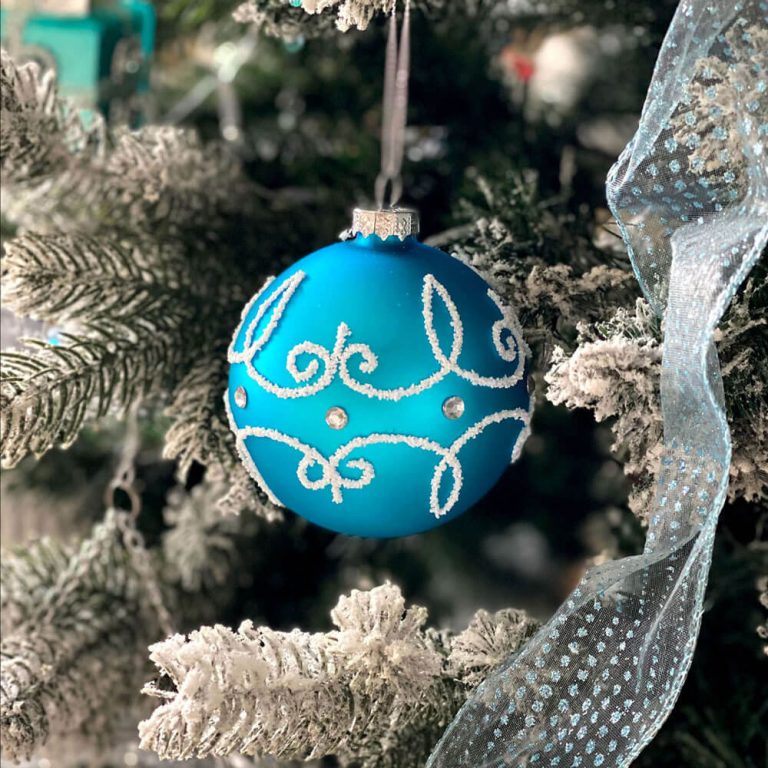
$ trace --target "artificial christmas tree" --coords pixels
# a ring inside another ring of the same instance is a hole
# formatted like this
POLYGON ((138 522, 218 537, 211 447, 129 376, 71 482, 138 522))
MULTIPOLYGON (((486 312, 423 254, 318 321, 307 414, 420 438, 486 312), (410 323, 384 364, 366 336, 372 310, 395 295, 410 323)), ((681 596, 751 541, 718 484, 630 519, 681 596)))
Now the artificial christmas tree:
MULTIPOLYGON (((226 415, 227 349, 243 306, 266 280, 339 235, 354 204, 366 204, 378 169, 378 109, 389 2, 290 3, 256 0, 247 3, 159 2, 158 48, 146 124, 136 132, 114 121, 83 121, 57 94, 55 75, 3 54, 0 147, 2 170, 2 310, 38 340, 28 344, 4 330, 2 358, 3 628, 1 726, 4 762, 28 759, 36 766, 157 765, 159 757, 193 765, 322 765, 413 767, 423 765, 457 711, 487 678, 522 651, 591 566, 641 552, 663 449, 660 380, 666 328, 640 293, 624 246, 650 230, 611 218, 604 196, 607 173, 634 131, 674 2, 414 2, 409 123, 403 142, 406 201, 421 213, 423 240, 477 270, 502 302, 515 306, 531 358, 537 408, 524 452, 491 492, 460 518, 418 537, 380 541, 333 535, 271 505, 241 467, 226 415)), ((733 449, 699 646, 677 707, 635 765, 686 766, 758 765, 762 755, 760 718, 766 560, 768 295, 764 255, 738 290, 715 335, 733 449)), ((687 93, 666 128, 671 149, 659 179, 685 200, 739 201, 754 190, 765 168, 740 147, 740 131, 756 131, 749 147, 762 147, 765 119, 765 12, 752 2, 690 69, 687 93)), ((581 757, 624 766, 607 742, 581 757)), ((513 742, 502 723, 491 747, 489 760, 513 742)), ((663 272, 648 265, 647 284, 661 291, 663 272)), ((651 182, 630 199, 656 194, 651 182)))

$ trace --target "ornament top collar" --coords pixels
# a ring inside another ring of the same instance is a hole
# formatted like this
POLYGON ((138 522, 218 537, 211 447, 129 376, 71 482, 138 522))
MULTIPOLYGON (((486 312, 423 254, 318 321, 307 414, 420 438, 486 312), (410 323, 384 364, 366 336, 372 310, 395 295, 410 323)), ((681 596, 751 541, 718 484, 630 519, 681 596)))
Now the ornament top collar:
POLYGON ((419 214, 415 209, 405 208, 377 209, 378 210, 357 208, 353 212, 353 219, 350 234, 354 236, 359 234, 365 237, 375 235, 383 240, 394 236, 402 241, 411 236, 419 234, 419 214))

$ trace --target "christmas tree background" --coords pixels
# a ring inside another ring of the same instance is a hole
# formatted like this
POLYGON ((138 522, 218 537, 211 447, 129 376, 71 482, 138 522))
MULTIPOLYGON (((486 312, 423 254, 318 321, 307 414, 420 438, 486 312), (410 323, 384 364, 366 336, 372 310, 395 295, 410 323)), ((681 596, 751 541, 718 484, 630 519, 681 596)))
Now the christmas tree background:
MULTIPOLYGON (((476 508, 447 526, 407 539, 372 541, 332 535, 266 503, 239 465, 223 410, 227 346, 243 305, 268 276, 339 236, 356 204, 370 202, 378 165, 386 0, 316 3, 255 0, 245 4, 172 0, 158 5, 158 42, 143 126, 131 132, 120 119, 83 121, 57 101, 54 79, 4 55, 2 63, 2 456, 2 762, 47 766, 197 765, 280 766, 307 758, 320 766, 419 766, 469 691, 558 607, 590 564, 640 551, 661 436, 658 395, 662 329, 643 300, 605 200, 605 174, 635 130, 658 50, 676 4, 622 0, 516 2, 477 0, 414 2, 409 122, 404 175, 407 202, 420 209, 423 238, 476 266, 516 308, 533 354, 537 410, 523 456, 476 508), (173 630, 189 637, 156 645, 173 630), (252 664, 245 688, 236 671, 252 664)), ((763 256, 727 314, 717 338, 734 447, 730 497, 722 514, 702 631, 691 675, 670 719, 636 766, 758 767, 765 758, 765 655, 768 590, 768 270, 763 256)), ((744 65, 744 82, 768 112, 764 88, 750 78, 751 48, 733 53, 744 65)), ((754 30, 766 55, 768 30, 754 30)))

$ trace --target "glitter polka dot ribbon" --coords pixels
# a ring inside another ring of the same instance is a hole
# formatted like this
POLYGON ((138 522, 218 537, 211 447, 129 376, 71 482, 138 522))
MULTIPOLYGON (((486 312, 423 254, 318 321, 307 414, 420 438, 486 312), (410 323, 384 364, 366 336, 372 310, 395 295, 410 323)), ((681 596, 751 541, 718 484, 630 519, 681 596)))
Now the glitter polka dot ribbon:
POLYGON ((482 683, 452 722, 431 756, 427 768, 498 768, 502 766, 623 767, 629 765, 660 728, 673 707, 688 672, 698 634, 717 520, 727 492, 731 447, 713 332, 733 296, 768 242, 768 2, 764 0, 683 0, 678 8, 658 60, 637 133, 612 169, 607 184, 608 200, 626 242, 638 280, 655 311, 665 319, 661 387, 665 442, 644 553, 593 568, 553 617, 522 650, 482 683))

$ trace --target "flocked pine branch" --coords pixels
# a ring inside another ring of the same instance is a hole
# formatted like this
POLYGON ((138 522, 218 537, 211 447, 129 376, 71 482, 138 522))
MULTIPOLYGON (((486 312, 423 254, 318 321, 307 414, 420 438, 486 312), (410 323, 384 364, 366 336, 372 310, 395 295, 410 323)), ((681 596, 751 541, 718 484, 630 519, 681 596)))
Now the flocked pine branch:
POLYGON ((716 335, 716 340, 724 381, 726 404, 734 448, 732 458, 729 489, 731 498, 743 498, 753 501, 768 499, 768 264, 765 253, 740 293, 734 299, 716 335))
MULTIPOLYGON (((4 757, 10 761, 25 759, 45 745, 83 735, 102 739, 135 699, 136 676, 141 674, 144 647, 158 632, 156 620, 148 609, 142 582, 125 547, 121 529, 125 514, 112 511, 65 564, 56 559, 57 576, 43 589, 36 571, 48 568, 46 563, 6 566, 31 585, 23 607, 17 606, 25 597, 15 590, 19 623, 3 637, 0 652, 0 730, 4 757)), ((32 561, 41 555, 37 549, 20 556, 32 561)))
POLYGON ((193 130, 164 126, 151 126, 132 132, 121 127, 109 132, 97 117, 93 127, 85 129, 77 110, 58 97, 53 72, 43 73, 36 64, 17 66, 4 50, 2 54, 2 128, 0 132, 0 162, 3 172, 3 214, 15 225, 38 232, 93 232, 106 227, 111 232, 143 233, 156 238, 184 236, 187 226, 197 233, 213 230, 223 217, 241 213, 254 201, 238 161, 223 144, 203 144, 193 130))
POLYGON ((757 134, 759 130, 756 123, 752 129, 743 115, 764 115, 768 110, 768 91, 760 74, 768 68, 768 28, 744 21, 736 24, 726 31, 720 43, 723 47, 722 54, 705 57, 698 60, 694 74, 686 89, 686 97, 671 120, 674 140, 688 149, 688 162, 693 172, 705 177, 708 185, 714 188, 723 183, 730 185, 737 178, 746 179, 745 160, 741 147, 744 131, 752 130, 757 134))
POLYGON ((270 35, 290 39, 301 35, 312 37, 329 33, 335 29, 346 31, 351 28, 365 30, 375 14, 391 11, 393 0, 302 0, 299 5, 283 3, 278 0, 248 0, 237 8, 234 15, 236 20, 245 23, 255 23, 270 35))
POLYGON ((222 516, 215 503, 219 490, 214 488, 214 499, 211 498, 211 489, 205 484, 196 486, 188 495, 180 488, 174 489, 169 496, 167 505, 164 511, 164 518, 169 529, 163 536, 164 559, 173 571, 172 577, 187 591, 198 591, 203 586, 208 584, 219 585, 230 575, 231 563, 235 556, 234 536, 238 533, 241 525, 241 518, 237 516, 222 516))
POLYGON ((164 457, 178 460, 180 476, 185 476, 194 462, 205 464, 213 463, 232 472, 240 464, 233 446, 228 425, 221 404, 226 378, 226 352, 223 348, 202 356, 196 360, 175 388, 167 412, 173 421, 166 434, 164 457))
POLYGON ((125 234, 148 234, 155 238, 180 238, 189 242, 195 237, 202 238, 222 225, 222 220, 247 208, 253 201, 237 161, 226 148, 218 144, 203 144, 193 131, 166 126, 149 126, 134 132, 116 128, 97 155, 74 154, 64 168, 39 183, 9 186, 2 209, 7 218, 27 230, 65 232, 97 232, 103 230, 125 234))
POLYGON ((238 514, 245 511, 270 522, 282 521, 284 517, 282 509, 274 505, 254 483, 240 461, 232 465, 211 463, 207 464, 207 475, 213 484, 222 489, 222 494, 218 499, 216 503, 218 510, 223 514, 238 514))
POLYGON ((65 141, 50 125, 67 112, 67 105, 56 98, 52 79, 35 68, 19 68, 4 54, 3 76, 12 88, 2 105, 14 119, 3 122, 3 193, 7 216, 22 230, 36 229, 6 244, 1 270, 4 307, 66 330, 58 347, 38 344, 2 354, 2 428, 4 465, 13 465, 30 452, 40 454, 54 445, 71 443, 85 422, 149 396, 171 396, 175 406, 167 456, 180 456, 184 470, 194 460, 235 471, 231 449, 223 446, 224 420, 221 395, 225 387, 225 370, 219 360, 253 279, 245 270, 259 271, 260 249, 248 264, 225 243, 231 240, 250 252, 240 224, 245 213, 254 211, 241 168, 221 146, 203 146, 192 133, 165 127, 103 135, 97 151, 86 151, 65 141), (183 386, 198 380, 200 368, 206 371, 208 389, 194 388, 205 399, 195 402, 183 386), (57 162, 37 162, 36 174, 22 173, 31 157, 56 157, 57 162), (238 232, 238 238, 225 238, 226 228, 238 232), (46 98, 31 98, 43 88, 46 98))
POLYGON ((470 170, 471 192, 462 200, 456 217, 458 226, 431 241, 480 270, 498 292, 516 308, 529 341, 536 352, 537 367, 544 370, 555 343, 569 347, 575 338, 577 322, 597 321, 610 315, 617 307, 631 302, 636 293, 635 281, 624 259, 618 260, 597 249, 588 229, 568 215, 546 205, 538 198, 536 174, 508 171, 492 179, 470 170))
POLYGON ((72 554, 69 548, 55 539, 45 538, 32 543, 29 547, 6 553, 0 559, 0 626, 4 636, 34 617, 36 611, 66 567, 72 554))
POLYGON ((125 409, 128 405, 164 388, 169 370, 183 362, 168 340, 148 332, 142 333, 132 332, 128 338, 104 333, 89 336, 62 334, 60 345, 31 341, 20 351, 3 352, 0 385, 0 433, 2 437, 2 460, 5 467, 14 466, 29 453, 40 455, 57 445, 66 446, 74 441, 86 421, 103 417, 114 409, 125 409))
POLYGON ((57 97, 55 76, 52 71, 43 73, 37 64, 31 62, 18 68, 3 49, 0 53, 0 163, 4 184, 34 180, 66 168, 74 155, 81 153, 90 155, 97 151, 102 127, 101 121, 97 118, 92 129, 86 130, 74 110, 69 110, 57 97))
POLYGON ((14 239, 6 245, 3 257, 3 304, 15 313, 52 323, 64 323, 75 319, 83 327, 96 326, 102 323, 133 325, 141 318, 144 326, 157 330, 161 323, 178 325, 189 320, 191 307, 204 312, 206 303, 213 301, 215 306, 211 314, 224 302, 211 291, 210 275, 200 273, 195 264, 190 264, 185 251, 175 245, 147 239, 142 241, 99 238, 83 235, 46 235, 28 234, 14 239))
POLYGON ((282 519, 282 512, 264 497, 246 472, 236 452, 222 406, 222 394, 225 389, 227 377, 226 351, 215 347, 206 354, 201 354, 175 388, 166 412, 171 422, 165 436, 164 457, 177 460, 179 476, 185 478, 194 462, 207 467, 209 485, 220 493, 215 507, 223 514, 235 514, 246 511, 271 521, 282 519))
POLYGON ((259 529, 260 519, 273 520, 282 513, 268 503, 261 505, 250 483, 245 497, 230 510, 239 514, 222 514, 221 501, 230 492, 231 477, 223 477, 216 481, 207 476, 206 481, 187 492, 178 487, 169 494, 164 516, 168 529, 163 535, 162 552, 169 579, 188 593, 218 587, 232 580, 237 568, 244 564, 237 544, 255 535, 259 529))
MULTIPOLYGON (((206 317, 202 312, 175 325, 167 318, 152 327, 151 316, 144 316, 138 330, 107 322, 76 335, 62 333, 59 344, 29 341, 25 349, 4 351, 0 359, 0 433, 2 437, 2 457, 4 466, 14 466, 29 453, 40 455, 56 445, 70 445, 87 421, 99 418, 114 410, 123 410, 133 403, 147 397, 178 389, 193 365, 196 351, 208 341, 204 331, 196 333, 191 321, 206 317)), ((200 402, 190 398, 201 393, 197 389, 183 395, 184 406, 173 412, 166 457, 173 458, 177 449, 209 466, 219 476, 230 473, 235 480, 240 468, 227 444, 221 415, 217 413, 225 383, 223 376, 211 387, 217 397, 200 402), (215 432, 207 431, 212 418, 219 426, 215 432)), ((217 362, 204 356, 203 361, 214 368, 217 362)), ((174 308, 174 314, 178 315, 183 306, 174 308)))
POLYGON ((64 334, 59 345, 32 343, 25 349, 4 352, 0 360, 0 431, 3 437, 3 464, 12 466, 29 453, 41 454, 54 445, 71 443, 85 422, 147 396, 162 394, 183 378, 199 348, 205 348, 216 317, 226 313, 210 289, 210 279, 186 261, 184 252, 175 246, 148 241, 129 243, 88 237, 23 235, 6 245, 2 280, 4 307, 52 324, 76 322, 77 334, 64 334))
POLYGON ((509 659, 510 651, 520 647, 533 633, 538 625, 519 609, 505 609, 492 614, 482 609, 476 612, 466 630, 451 638, 448 660, 448 670, 464 686, 473 687, 481 683, 487 676, 489 671, 509 659))
MULTIPOLYGON (((60 149, 66 161, 46 168, 34 178, 20 185, 13 171, 21 164, 14 148, 18 142, 44 153, 53 140, 45 120, 49 111, 47 103, 27 102, 26 121, 4 119, 2 128, 3 202, 5 217, 21 231, 52 234, 69 234, 76 239, 93 233, 117 242, 140 260, 139 269, 150 265, 156 275, 160 269, 166 281, 173 281, 176 269, 197 276, 199 285, 206 281, 209 298, 214 303, 226 292, 235 302, 246 297, 238 294, 243 272, 238 270, 242 261, 226 251, 224 235, 230 230, 237 231, 239 243, 246 250, 249 242, 242 225, 245 217, 257 214, 256 198, 237 159, 220 143, 203 144, 193 131, 165 126, 152 126, 133 132, 120 128, 102 136, 97 153, 60 149), (225 258, 211 259, 211 252, 219 250, 225 258)), ((53 112, 67 114, 72 111, 66 102, 57 98, 50 74, 42 75, 35 66, 16 68, 11 59, 3 53, 3 74, 44 82, 57 106, 53 112)))
MULTIPOLYGON (((461 19, 465 24, 468 20, 480 30, 490 33, 499 29, 508 30, 503 21, 522 23, 528 22, 540 24, 543 18, 559 24, 581 25, 587 17, 594 23, 648 24, 657 17, 645 2, 631 0, 618 4, 611 0, 546 0, 507 0, 503 5, 494 0, 413 0, 412 4, 415 10, 426 14, 434 21, 461 19)), ((329 34, 336 30, 344 32, 352 29, 365 30, 376 16, 390 13, 395 0, 302 0, 296 3, 287 3, 282 0, 246 0, 235 10, 236 21, 259 24, 268 35, 291 39, 301 36, 310 37, 329 34)), ((663 0, 663 9, 658 9, 670 16, 674 9, 673 0, 663 0)))
MULTIPOLYGON (((609 321, 579 324, 578 344, 572 354, 558 349, 546 378, 549 385, 547 396, 552 402, 593 410, 597 420, 611 419, 616 449, 623 455, 625 472, 634 482, 629 505, 638 514, 649 508, 648 497, 653 491, 653 479, 661 451, 662 429, 659 388, 661 364, 661 329, 658 321, 644 300, 638 300, 634 314, 620 308, 609 321)), ((751 501, 768 498, 768 317, 768 271, 763 263, 755 269, 726 315, 717 334, 717 339, 733 445, 730 498, 742 497, 751 501)))
POLYGON ((551 402, 573 408, 590 408, 598 421, 614 419, 612 426, 615 439, 614 449, 622 451, 625 473, 633 482, 629 500, 630 507, 638 515, 648 509, 648 496, 654 490, 653 471, 661 453, 662 421, 659 405, 659 378, 661 363, 660 335, 653 330, 655 320, 652 311, 645 301, 638 299, 634 313, 619 308, 610 325, 591 335, 592 326, 581 325, 577 348, 570 355, 561 347, 555 348, 550 369, 545 377, 548 384, 547 397, 551 402))
POLYGON ((479 678, 523 643, 535 629, 535 623, 521 612, 478 613, 469 628, 455 638, 425 628, 427 610, 416 606, 407 608, 398 587, 388 584, 366 592, 355 591, 341 598, 331 615, 336 629, 328 633, 278 632, 246 622, 235 632, 223 626, 205 627, 186 636, 178 635, 151 647, 151 656, 163 678, 144 690, 164 701, 140 727, 142 746, 170 759, 239 753, 301 760, 334 754, 342 765, 358 765, 367 768, 405 768, 421 765, 437 737, 479 678))

